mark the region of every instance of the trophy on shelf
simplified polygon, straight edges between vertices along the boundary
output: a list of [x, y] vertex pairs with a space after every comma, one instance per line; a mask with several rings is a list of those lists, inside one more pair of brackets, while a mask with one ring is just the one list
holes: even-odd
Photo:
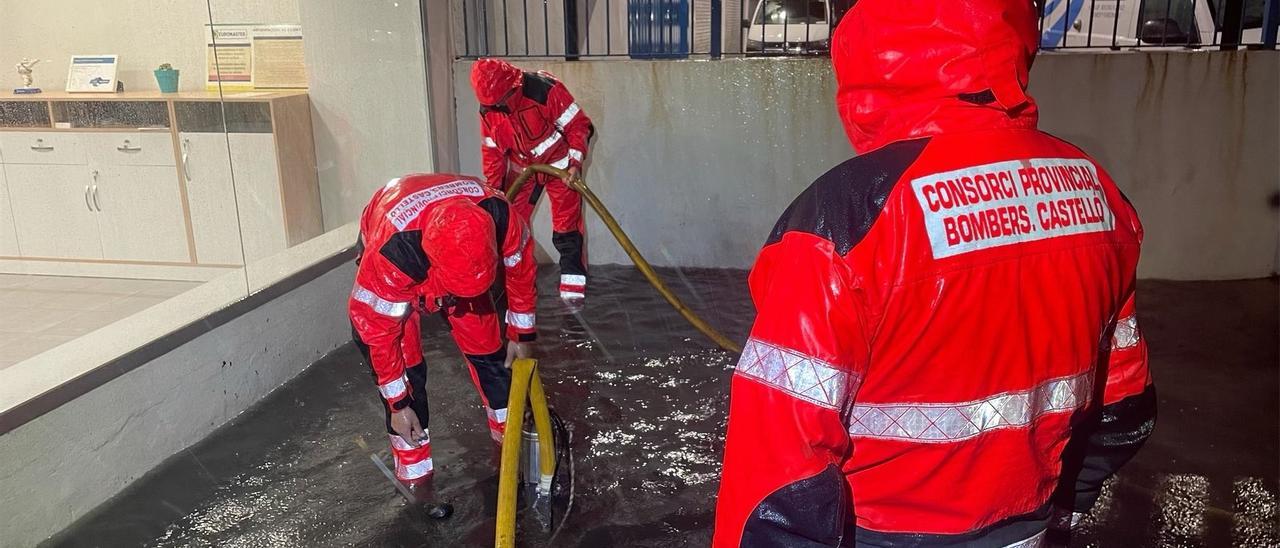
[[30, 94], [41, 93], [41, 89], [33, 86], [33, 67], [41, 61], [39, 59], [33, 60], [24, 57], [21, 61], [16, 64], [16, 70], [23, 80], [23, 86], [13, 90], [15, 94]]

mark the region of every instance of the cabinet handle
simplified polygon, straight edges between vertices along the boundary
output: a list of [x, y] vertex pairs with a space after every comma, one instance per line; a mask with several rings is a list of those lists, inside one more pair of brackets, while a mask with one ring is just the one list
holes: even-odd
[[130, 140], [126, 139], [122, 145], [117, 147], [117, 150], [123, 152], [139, 152], [143, 149], [140, 147], [133, 146], [130, 144]]
[[34, 151], [53, 151], [55, 147], [51, 146], [45, 145], [43, 139], [37, 139], [35, 144], [31, 145], [30, 149]]
[[188, 183], [191, 182], [191, 175], [190, 175], [188, 162], [189, 156], [189, 145], [190, 147], [189, 139], [183, 139], [182, 144], [182, 159], [183, 173], [185, 178]]
[[87, 210], [91, 212], [93, 211], [92, 207], [90, 204], [90, 200], [89, 196], [90, 190], [90, 185], [86, 185], [84, 192], [84, 198]]
[[98, 198], [98, 185], [94, 184], [92, 188], [92, 193], [93, 203], [98, 212], [102, 211]]

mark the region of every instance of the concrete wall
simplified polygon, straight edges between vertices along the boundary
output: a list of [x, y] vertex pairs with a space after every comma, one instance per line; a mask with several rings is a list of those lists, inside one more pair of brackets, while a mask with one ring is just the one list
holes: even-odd
[[[645, 62], [641, 61], [523, 62], [525, 68], [550, 70], [565, 81], [598, 128], [586, 177], [650, 261], [663, 266], [748, 267], [780, 212], [812, 180], [852, 154], [833, 107], [834, 80], [827, 60], [740, 59], [719, 61]], [[1257, 51], [1232, 53], [1170, 52], [1042, 55], [1036, 63], [1031, 86], [1042, 108], [1042, 128], [1073, 141], [1100, 159], [1138, 208], [1148, 231], [1140, 275], [1176, 279], [1220, 279], [1268, 276], [1277, 270], [1277, 215], [1267, 201], [1280, 187], [1280, 136], [1276, 97], [1280, 76], [1280, 53]], [[465, 77], [456, 77], [460, 155], [464, 172], [480, 173], [477, 107]], [[594, 217], [589, 216], [589, 254], [592, 263], [625, 263], [629, 260]], [[549, 242], [548, 216], [543, 211], [534, 224], [540, 242]], [[454, 72], [464, 76], [471, 63], [459, 60]]]
[[182, 90], [200, 90], [204, 88], [204, 69], [206, 60], [205, 27], [210, 21], [210, 9], [215, 22], [299, 23], [298, 0], [208, 0], [120, 0], [0, 0], [0, 88], [21, 85], [11, 67], [23, 57], [43, 60], [34, 70], [36, 85], [47, 90], [63, 90], [65, 86], [70, 56], [74, 54], [120, 54], [118, 77], [130, 91], [158, 90], [152, 71], [162, 63], [170, 63], [182, 72], [180, 83]]
[[435, 165], [432, 153], [421, 14], [418, 2], [354, 2], [347, 0], [299, 0], [313, 114], [313, 124], [325, 226], [327, 230], [356, 220], [373, 191], [395, 177], [415, 171], [432, 171]]
[[[7, 547], [32, 546], [54, 534], [111, 497], [170, 456], [194, 444], [350, 338], [344, 310], [354, 271], [350, 262], [208, 332], [1, 436], [0, 448], [0, 545]], [[67, 359], [86, 359], [79, 353]]]

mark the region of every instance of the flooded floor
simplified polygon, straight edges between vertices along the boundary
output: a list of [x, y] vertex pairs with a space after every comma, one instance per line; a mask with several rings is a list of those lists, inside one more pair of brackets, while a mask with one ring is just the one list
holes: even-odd
[[[382, 412], [365, 365], [351, 346], [329, 355], [223, 429], [175, 457], [45, 545], [58, 546], [491, 546], [496, 492], [496, 456], [475, 389], [442, 325], [433, 319], [424, 325], [437, 495], [457, 508], [451, 520], [434, 522], [406, 505], [369, 458], [370, 451], [385, 452]], [[555, 546], [705, 546], [709, 544], [732, 356], [716, 349], [680, 319], [631, 267], [595, 268], [590, 300], [581, 314], [571, 314], [554, 297], [550, 268], [541, 281], [539, 358], [550, 401], [571, 430], [575, 474], [573, 506]], [[1160, 397], [1160, 423], [1147, 447], [1112, 485], [1075, 546], [1277, 546], [1277, 491], [1280, 463], [1277, 283], [1266, 281], [1208, 283], [1145, 282], [1139, 306]], [[752, 315], [742, 270], [669, 270], [662, 273], [694, 308], [733, 339], [744, 340]], [[547, 536], [523, 520], [522, 544], [545, 545]]]

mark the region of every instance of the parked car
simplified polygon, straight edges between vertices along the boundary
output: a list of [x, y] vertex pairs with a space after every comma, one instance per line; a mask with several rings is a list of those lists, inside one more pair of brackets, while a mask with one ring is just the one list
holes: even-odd
[[[1142, 45], [1193, 46], [1220, 43], [1224, 19], [1225, 0], [1045, 0], [1041, 47], [1047, 49], [1062, 47], [1124, 47]], [[1242, 43], [1256, 43], [1260, 41], [1266, 0], [1244, 0], [1241, 39]]]
[[[749, 54], [824, 54], [829, 52], [831, 30], [843, 10], [837, 12], [830, 0], [763, 0], [756, 2], [750, 18], [743, 21], [745, 37], [745, 51]], [[835, 4], [852, 4], [852, 0]]]

